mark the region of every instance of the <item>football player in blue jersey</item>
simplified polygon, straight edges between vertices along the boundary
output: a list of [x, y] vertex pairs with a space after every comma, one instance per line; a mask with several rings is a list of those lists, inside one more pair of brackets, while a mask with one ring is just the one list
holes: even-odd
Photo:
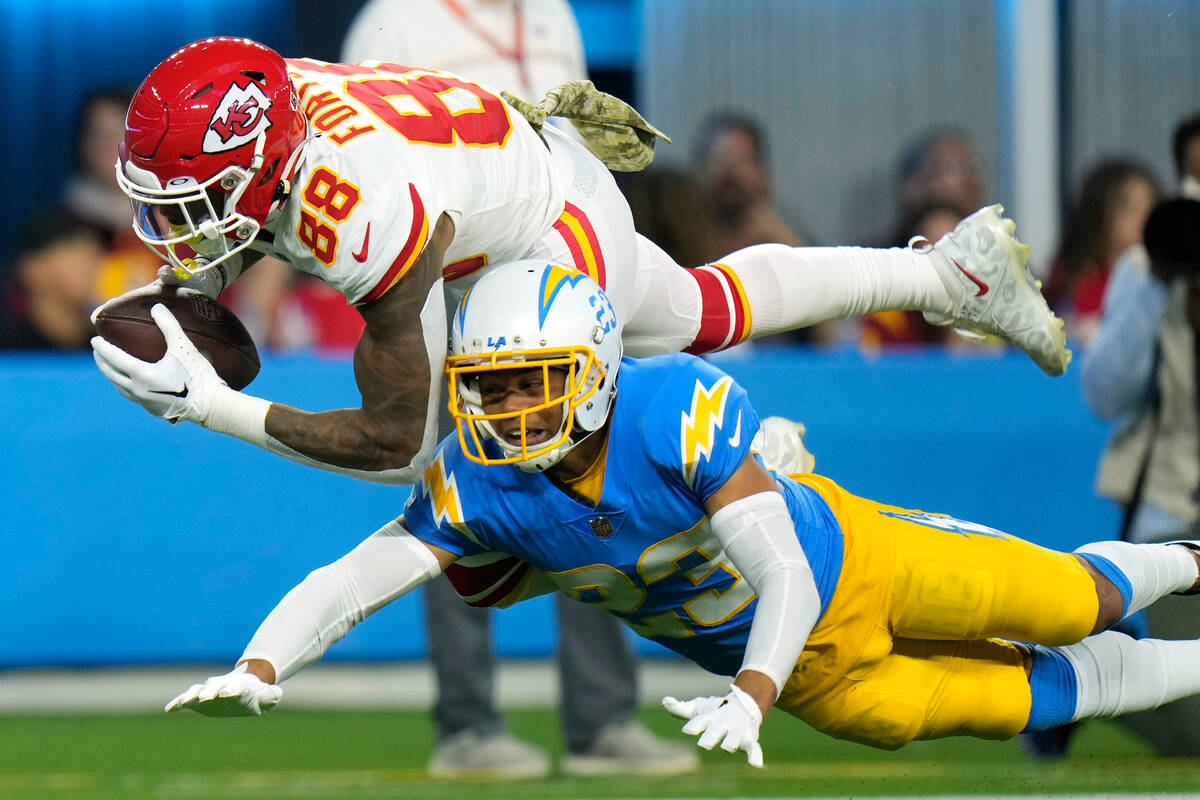
[[166, 706], [215, 715], [258, 714], [279, 702], [281, 681], [318, 657], [356, 623], [400, 595], [465, 561], [493, 559], [492, 584], [463, 592], [476, 603], [502, 605], [552, 589], [600, 606], [641, 634], [732, 680], [727, 695], [662, 701], [703, 747], [745, 752], [751, 765], [763, 765], [758, 728], [772, 705], [835, 737], [892, 750], [914, 739], [961, 735], [1000, 739], [1086, 717], [1118, 715], [1200, 692], [1200, 641], [1135, 640], [1106, 628], [1167, 594], [1200, 592], [1200, 543], [1097, 542], [1067, 553], [1048, 550], [986, 526], [858, 498], [823, 476], [771, 472], [750, 444], [760, 423], [742, 388], [714, 365], [686, 354], [622, 360], [620, 325], [602, 289], [573, 268], [525, 260], [493, 270], [464, 297], [453, 319], [447, 371], [457, 432], [444, 440], [401, 515], [333, 564], [315, 571], [289, 593], [262, 623], [233, 671], [193, 686]]

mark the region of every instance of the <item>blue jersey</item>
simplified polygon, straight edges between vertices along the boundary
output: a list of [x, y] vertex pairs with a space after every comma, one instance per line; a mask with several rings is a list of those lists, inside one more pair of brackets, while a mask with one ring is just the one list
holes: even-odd
[[[709, 527], [704, 502], [726, 482], [749, 455], [759, 421], [743, 389], [716, 367], [690, 355], [674, 354], [646, 359], [623, 359], [612, 413], [602, 491], [597, 505], [567, 493], [544, 474], [524, 472], [514, 465], [481, 465], [464, 458], [456, 434], [443, 440], [421, 483], [416, 486], [403, 513], [406, 525], [417, 538], [461, 556], [497, 550], [519, 557], [545, 573], [562, 592], [619, 616], [637, 632], [720, 674], [737, 674], [758, 600]], [[827, 503], [814, 491], [783, 476], [774, 475], [795, 523], [796, 534], [812, 567], [824, 613], [841, 571], [843, 544], [840, 528]]]

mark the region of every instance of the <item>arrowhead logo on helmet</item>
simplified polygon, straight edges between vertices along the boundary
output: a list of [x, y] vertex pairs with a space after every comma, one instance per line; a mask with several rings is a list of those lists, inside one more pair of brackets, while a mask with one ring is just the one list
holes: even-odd
[[308, 141], [308, 122], [300, 108], [284, 57], [262, 44], [238, 37], [212, 37], [183, 46], [154, 68], [141, 84], [127, 113], [125, 136], [118, 150], [116, 183], [134, 204], [133, 232], [181, 275], [191, 276], [217, 266], [252, 243], [272, 213], [287, 201], [283, 185], [292, 178]]
[[203, 139], [202, 148], [205, 153], [214, 153], [235, 149], [255, 140], [259, 134], [271, 126], [271, 121], [267, 114], [273, 104], [257, 83], [251, 82], [245, 86], [231, 85], [217, 107]]

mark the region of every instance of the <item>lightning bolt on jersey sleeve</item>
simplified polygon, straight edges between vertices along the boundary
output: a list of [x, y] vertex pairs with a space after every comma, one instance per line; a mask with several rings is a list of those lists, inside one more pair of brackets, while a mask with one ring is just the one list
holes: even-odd
[[676, 355], [664, 357], [663, 363], [674, 362], [675, 366], [654, 397], [645, 406], [646, 411], [640, 424], [647, 451], [668, 479], [686, 486], [701, 500], [706, 500], [712, 493], [725, 484], [751, 452], [751, 442], [759, 427], [759, 420], [744, 390], [729, 376], [705, 361], [690, 356]]
[[404, 516], [406, 524], [417, 538], [460, 556], [476, 556], [490, 549], [482, 545], [467, 520], [464, 499], [465, 492], [461, 491], [455, 469], [460, 464], [469, 470], [471, 466], [457, 454], [452, 433], [439, 447], [430, 465], [425, 469], [422, 479], [414, 488], [405, 507]]

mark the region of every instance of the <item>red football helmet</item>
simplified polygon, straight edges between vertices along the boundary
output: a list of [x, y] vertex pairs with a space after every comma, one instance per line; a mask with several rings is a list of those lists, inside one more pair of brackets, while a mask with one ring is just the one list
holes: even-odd
[[283, 58], [271, 48], [245, 38], [219, 37], [201, 40], [181, 48], [155, 67], [141, 84], [129, 108], [116, 168], [117, 182], [135, 206], [133, 228], [141, 240], [166, 259], [183, 278], [213, 266], [250, 245], [272, 212], [287, 198], [287, 183], [299, 162], [309, 130]]

